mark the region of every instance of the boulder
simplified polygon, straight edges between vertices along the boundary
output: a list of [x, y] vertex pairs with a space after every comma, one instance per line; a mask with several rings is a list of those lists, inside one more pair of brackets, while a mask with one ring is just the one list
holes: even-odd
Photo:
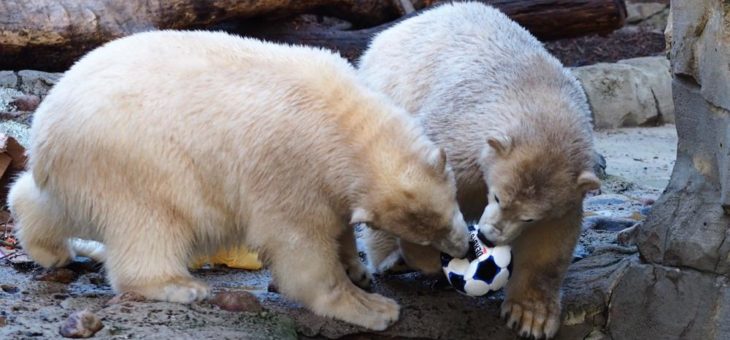
[[52, 86], [56, 84], [63, 73], [53, 73], [31, 70], [18, 71], [17, 75], [19, 79], [18, 89], [26, 93], [36, 95], [40, 97], [45, 97]]
[[711, 0], [684, 1], [673, 0], [670, 30], [673, 98], [676, 106], [676, 126], [678, 134], [677, 160], [668, 186], [636, 233], [636, 242], [643, 262], [632, 263], [613, 292], [610, 304], [607, 331], [612, 338], [653, 339], [730, 339], [730, 290], [727, 285], [730, 274], [730, 228], [730, 96], [730, 7], [727, 1]]
[[663, 31], [666, 25], [669, 11], [669, 6], [670, 5], [656, 2], [627, 2], [626, 4], [627, 14], [626, 23], [633, 25], [640, 25], [649, 27], [658, 30]]
[[593, 113], [594, 126], [599, 129], [659, 124], [667, 122], [674, 122], [674, 111], [671, 94], [671, 79], [668, 60], [663, 57], [645, 57], [625, 60], [615, 63], [604, 63], [574, 68], [573, 71], [583, 86]]

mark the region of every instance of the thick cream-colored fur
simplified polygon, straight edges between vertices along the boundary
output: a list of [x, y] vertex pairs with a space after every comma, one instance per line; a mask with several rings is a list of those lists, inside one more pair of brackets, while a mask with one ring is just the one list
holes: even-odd
[[[164, 31], [138, 34], [112, 42], [86, 55], [65, 74], [36, 112], [32, 128], [29, 172], [22, 175], [13, 186], [8, 200], [19, 227], [20, 242], [32, 258], [45, 267], [64, 266], [74, 255], [72, 244], [104, 259], [111, 285], [117, 292], [134, 291], [152, 299], [182, 302], [198, 301], [208, 295], [208, 286], [192, 278], [186, 267], [192, 257], [215, 253], [219, 248], [242, 244], [259, 253], [270, 268], [281, 292], [311, 308], [315, 312], [381, 331], [399, 318], [399, 307], [393, 300], [358, 289], [348, 278], [362, 282], [365, 271], [358, 259], [351, 224], [363, 222], [418, 244], [431, 245], [456, 255], [466, 252], [467, 237], [455, 197], [454, 178], [442, 152], [422, 134], [421, 128], [406, 112], [392, 104], [389, 99], [361, 85], [354, 69], [341, 58], [323, 50], [279, 45], [217, 33]], [[103, 253], [79, 243], [76, 238], [99, 241], [105, 245]]]
[[[466, 220], [479, 221], [487, 237], [498, 244], [511, 243], [515, 257], [514, 274], [510, 281], [502, 311], [509, 316], [508, 323], [525, 336], [552, 337], [560, 325], [560, 287], [579, 233], [584, 192], [598, 187], [599, 182], [592, 170], [592, 141], [589, 106], [577, 80], [528, 32], [497, 10], [478, 3], [455, 3], [444, 5], [402, 22], [377, 35], [360, 61], [359, 74], [373, 88], [385, 93], [420, 119], [429, 137], [445, 150], [456, 175], [459, 203]], [[385, 270], [402, 256], [408, 264], [426, 272], [439, 272], [438, 252], [428, 247], [420, 247], [377, 231], [367, 233], [368, 257], [375, 270]]]

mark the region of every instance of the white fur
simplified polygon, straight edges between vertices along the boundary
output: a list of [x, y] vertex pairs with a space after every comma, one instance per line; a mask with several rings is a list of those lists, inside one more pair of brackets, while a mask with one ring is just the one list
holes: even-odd
[[[304, 303], [315, 312], [381, 331], [398, 319], [399, 307], [393, 300], [362, 291], [351, 283], [344, 272], [361, 281], [364, 272], [357, 258], [352, 228], [347, 227], [354, 210], [355, 218], [415, 241], [423, 241], [414, 229], [393, 222], [410, 214], [409, 203], [419, 203], [438, 217], [433, 223], [450, 222], [458, 215], [452, 178], [446, 170], [436, 171], [428, 161], [437, 150], [408, 115], [384, 97], [362, 86], [350, 64], [332, 53], [317, 49], [279, 45], [217, 33], [163, 31], [133, 35], [110, 43], [88, 54], [67, 72], [36, 111], [31, 133], [30, 168], [13, 186], [8, 200], [18, 223], [20, 240], [29, 255], [45, 267], [62, 266], [74, 256], [71, 238], [95, 240], [105, 244], [105, 263], [111, 285], [117, 291], [134, 291], [152, 299], [189, 302], [207, 297], [208, 287], [192, 278], [186, 267], [191, 258], [216, 252], [219, 248], [242, 244], [258, 252], [269, 266], [281, 292]], [[454, 254], [466, 250], [466, 235], [447, 231], [463, 229], [463, 220], [455, 225], [421, 226], [437, 235], [427, 240]], [[405, 190], [416, 190], [418, 202], [405, 202], [398, 197]], [[389, 215], [382, 217], [383, 202], [389, 202]], [[73, 243], [93, 254], [97, 248]]]
[[[511, 314], [509, 323], [518, 325], [521, 334], [538, 337], [555, 335], [559, 324], [559, 287], [581, 223], [572, 216], [580, 216], [582, 195], [585, 189], [595, 188], [599, 182], [592, 172], [592, 132], [589, 107], [584, 93], [575, 77], [544, 49], [541, 43], [516, 23], [494, 8], [475, 2], [445, 4], [403, 21], [377, 35], [359, 62], [359, 75], [373, 88], [386, 94], [420, 119], [429, 137], [446, 152], [456, 176], [459, 202], [466, 219], [482, 224], [487, 236], [501, 243], [518, 242], [515, 246], [516, 266], [503, 310]], [[411, 247], [411, 252], [390, 236], [375, 231], [365, 234], [369, 260], [373, 268], [384, 270], [393, 262], [393, 254], [400, 254], [409, 265], [426, 272], [439, 272], [439, 265], [433, 250]], [[527, 187], [544, 194], [522, 211], [506, 214], [493, 197], [487, 198], [487, 191], [521, 193], [520, 182], [509, 182], [516, 172], [528, 173]], [[541, 239], [533, 230], [552, 228], [552, 224], [558, 226]], [[518, 168], [504, 159], [527, 160], [523, 168]], [[529, 287], [529, 282], [541, 282], [541, 276], [551, 277], [544, 285]], [[532, 315], [543, 320], [532, 324]], [[542, 275], [546, 268], [555, 272]]]

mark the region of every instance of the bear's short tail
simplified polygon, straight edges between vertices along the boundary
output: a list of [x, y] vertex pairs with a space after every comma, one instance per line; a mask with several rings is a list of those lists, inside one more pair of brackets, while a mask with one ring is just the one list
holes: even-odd
[[106, 251], [105, 246], [101, 243], [96, 241], [90, 240], [86, 240], [75, 238], [71, 240], [71, 246], [74, 251], [77, 255], [89, 257], [91, 259], [97, 262], [105, 262], [106, 258]]

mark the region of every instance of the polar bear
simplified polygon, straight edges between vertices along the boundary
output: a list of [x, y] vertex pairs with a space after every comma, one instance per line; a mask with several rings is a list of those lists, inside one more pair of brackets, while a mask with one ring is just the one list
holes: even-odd
[[66, 73], [37, 110], [32, 127], [29, 170], [15, 182], [9, 195], [10, 208], [19, 226], [19, 241], [30, 256], [44, 267], [65, 266], [74, 255], [70, 239], [79, 238], [103, 242], [109, 281], [116, 292], [134, 291], [152, 299], [186, 303], [206, 298], [208, 287], [192, 277], [186, 267], [191, 259], [241, 244], [258, 252], [269, 266], [281, 292], [309, 307], [314, 312], [380, 331], [399, 318], [399, 306], [394, 300], [360, 290], [348, 278], [360, 280], [364, 271], [357, 257], [352, 224], [364, 222], [417, 244], [430, 245], [454, 255], [463, 255], [468, 247], [466, 227], [456, 201], [454, 178], [443, 153], [428, 139], [413, 118], [382, 95], [363, 86], [352, 66], [336, 55], [318, 49], [278, 45], [221, 33], [163, 31], [138, 34], [108, 43], [85, 56]]
[[[517, 326], [520, 334], [537, 338], [554, 336], [560, 324], [560, 288], [580, 231], [583, 198], [586, 192], [599, 187], [600, 183], [593, 171], [593, 146], [589, 107], [583, 91], [575, 77], [544, 49], [541, 43], [525, 30], [496, 9], [479, 3], [453, 3], [440, 6], [397, 24], [377, 35], [359, 62], [359, 75], [372, 87], [387, 94], [419, 119], [432, 141], [445, 149], [456, 176], [458, 202], [467, 221], [478, 221], [486, 237], [497, 244], [513, 244], [514, 274], [507, 287], [502, 309], [503, 316], [509, 315], [508, 326]], [[386, 270], [403, 258], [408, 265], [429, 272], [440, 271], [437, 251], [374, 230], [366, 234], [367, 255], [375, 270]]]

